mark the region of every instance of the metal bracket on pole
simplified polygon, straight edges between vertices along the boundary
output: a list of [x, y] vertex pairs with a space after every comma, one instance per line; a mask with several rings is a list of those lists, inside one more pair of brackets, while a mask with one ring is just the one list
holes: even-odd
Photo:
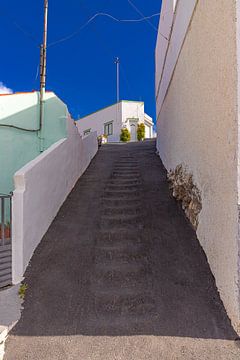
[[46, 84], [46, 63], [47, 43], [47, 35], [48, 15], [48, 0], [44, 0], [44, 20], [43, 39], [43, 43], [40, 48], [40, 127], [39, 125], [40, 131], [40, 142], [41, 140], [40, 147], [40, 151], [44, 151], [43, 139], [42, 134], [41, 134], [43, 126], [44, 120], [44, 99]]

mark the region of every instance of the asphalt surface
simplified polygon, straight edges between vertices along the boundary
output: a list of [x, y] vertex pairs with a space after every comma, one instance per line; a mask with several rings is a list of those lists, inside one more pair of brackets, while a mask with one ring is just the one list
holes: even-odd
[[204, 253], [191, 227], [179, 206], [170, 194], [163, 165], [155, 152], [155, 142], [148, 141], [141, 143], [106, 145], [102, 147], [67, 199], [35, 253], [25, 275], [25, 281], [28, 287], [21, 318], [7, 339], [5, 360], [132, 360], [209, 359], [240, 360], [240, 350], [234, 340], [237, 336], [230, 323], [218, 293]]

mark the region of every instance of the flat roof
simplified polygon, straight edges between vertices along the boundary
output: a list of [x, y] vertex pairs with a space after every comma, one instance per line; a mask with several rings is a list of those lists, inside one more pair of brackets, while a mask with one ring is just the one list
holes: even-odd
[[[39, 90], [31, 90], [33, 91], [24, 92], [20, 92], [6, 93], [0, 94], [0, 96], [8, 96], [12, 95], [11, 96], [15, 95], [30, 94], [37, 92], [39, 92]], [[45, 91], [45, 93], [53, 93], [53, 91]]]
[[125, 102], [141, 103], [144, 104], [144, 102], [142, 101], [126, 100], [120, 100], [120, 101], [104, 107], [97, 110], [77, 119], [76, 121], [78, 121], [87, 117], [93, 114], [108, 108], [118, 104], [118, 103]]

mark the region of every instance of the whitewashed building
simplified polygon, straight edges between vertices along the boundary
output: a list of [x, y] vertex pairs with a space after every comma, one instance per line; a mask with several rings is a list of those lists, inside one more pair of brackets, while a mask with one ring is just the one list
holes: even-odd
[[90, 114], [84, 117], [79, 119], [76, 123], [79, 131], [82, 136], [87, 136], [90, 132], [97, 131], [98, 136], [101, 135], [106, 135], [108, 139], [108, 142], [119, 142], [120, 140], [121, 129], [126, 127], [130, 131], [131, 137], [131, 141], [137, 141], [137, 125], [141, 123], [145, 123], [145, 138], [153, 138], [153, 121], [151, 117], [147, 115], [144, 111], [144, 102], [132, 101], [126, 101], [124, 100]]
[[239, 138], [240, 118], [240, 0], [211, 0], [207, 1], [187, 0], [163, 0], [156, 50], [156, 93], [157, 115], [157, 148], [164, 165], [168, 171], [176, 169], [180, 164], [191, 175], [201, 195], [201, 209], [198, 219], [197, 236], [206, 254], [220, 294], [233, 325], [240, 331], [240, 182], [240, 142]]

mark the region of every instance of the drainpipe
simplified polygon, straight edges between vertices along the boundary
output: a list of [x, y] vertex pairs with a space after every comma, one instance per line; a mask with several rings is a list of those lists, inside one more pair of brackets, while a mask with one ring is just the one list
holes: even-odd
[[39, 133], [40, 143], [40, 151], [43, 152], [44, 150], [44, 101], [46, 85], [46, 63], [47, 41], [47, 35], [48, 13], [48, 0], [44, 0], [44, 20], [43, 39], [43, 43], [40, 48], [40, 122], [39, 127], [40, 129]]

